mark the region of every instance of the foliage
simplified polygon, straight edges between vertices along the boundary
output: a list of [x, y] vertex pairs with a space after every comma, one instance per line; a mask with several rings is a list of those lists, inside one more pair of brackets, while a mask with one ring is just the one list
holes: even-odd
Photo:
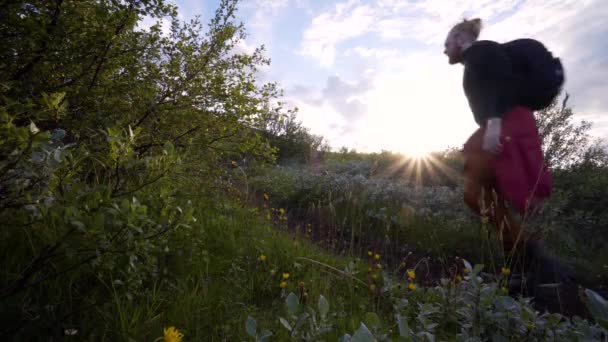
[[311, 134], [309, 129], [303, 126], [296, 118], [297, 108], [289, 110], [287, 114], [280, 111], [283, 104], [279, 102], [278, 107], [273, 110], [267, 110], [262, 116], [259, 125], [264, 137], [267, 138], [270, 144], [277, 149], [277, 163], [282, 164], [293, 163], [304, 164], [320, 158], [322, 153], [329, 151], [329, 146], [323, 141], [323, 137], [317, 135]]
[[[234, 21], [238, 0], [222, 0], [206, 27], [198, 19], [181, 23], [175, 7], [161, 0], [114, 1], [33, 0], [3, 2], [0, 30], [4, 48], [0, 50], [0, 177], [0, 335], [7, 340], [63, 339], [70, 335], [86, 340], [153, 340], [162, 334], [166, 338], [241, 340], [249, 336], [259, 340], [290, 335], [313, 339], [331, 331], [355, 331], [362, 319], [367, 327], [354, 336], [381, 336], [388, 316], [386, 299], [370, 294], [370, 284], [356, 277], [359, 271], [383, 265], [377, 259], [372, 265], [360, 260], [351, 261], [324, 252], [305, 240], [270, 227], [271, 213], [278, 213], [282, 225], [288, 220], [285, 208], [248, 209], [240, 199], [247, 199], [247, 187], [238, 194], [243, 182], [274, 190], [273, 198], [302, 206], [314, 203], [332, 206], [353, 223], [381, 222], [383, 229], [377, 236], [381, 241], [404, 221], [412, 238], [443, 230], [447, 226], [434, 224], [449, 220], [452, 232], [461, 228], [452, 223], [462, 219], [462, 211], [446, 204], [459, 195], [457, 186], [423, 189], [410, 182], [393, 183], [390, 154], [362, 160], [361, 168], [383, 177], [374, 179], [364, 176], [346, 177], [330, 170], [328, 178], [313, 171], [301, 174], [282, 171], [252, 178], [242, 167], [264, 172], [264, 164], [278, 156], [284, 162], [289, 155], [307, 161], [317, 151], [327, 152], [320, 137], [312, 135], [295, 120], [295, 111], [283, 109], [277, 84], [258, 84], [256, 70], [269, 63], [262, 46], [249, 54], [236, 51], [236, 44], [247, 35], [243, 25]], [[452, 334], [447, 321], [435, 326], [436, 289], [411, 309], [401, 307], [400, 330], [426, 334]], [[376, 271], [373, 285], [393, 293], [388, 273]], [[301, 317], [303, 306], [312, 297], [319, 298], [316, 309]], [[593, 310], [603, 316], [602, 301], [594, 297]], [[457, 166], [460, 160], [453, 152], [443, 156]], [[151, 27], [139, 27], [144, 17], [156, 21]], [[169, 31], [162, 31], [161, 19], [171, 23]], [[404, 214], [401, 207], [383, 203], [408, 203]], [[292, 311], [284, 313], [282, 301], [287, 300]], [[299, 291], [298, 303], [294, 303], [293, 291]], [[427, 217], [420, 222], [411, 212]], [[322, 153], [329, 161], [337, 155]], [[301, 190], [293, 185], [302, 181]]]
[[[377, 313], [373, 311], [367, 312], [361, 319], [351, 322], [351, 329], [342, 330], [334, 322], [341, 314], [330, 309], [330, 302], [322, 295], [318, 295], [318, 302], [312, 303], [302, 302], [302, 296], [292, 292], [287, 295], [284, 303], [287, 319], [282, 316], [277, 317], [280, 324], [278, 334], [287, 331], [290, 340], [313, 341], [324, 339], [343, 341], [390, 341], [395, 340], [418, 341], [453, 340], [459, 341], [482, 340], [507, 341], [524, 340], [600, 340], [608, 334], [604, 321], [608, 308], [606, 300], [589, 289], [583, 296], [600, 323], [590, 323], [579, 318], [569, 319], [558, 314], [544, 313], [540, 314], [531, 307], [529, 299], [523, 298], [517, 300], [507, 295], [505, 290], [500, 287], [507, 279], [501, 278], [485, 281], [481, 275], [482, 265], [471, 266], [465, 260], [463, 270], [466, 275], [458, 279], [443, 279], [441, 284], [431, 288], [410, 290], [402, 286], [400, 281], [388, 282], [377, 295], [385, 298], [389, 303], [390, 311]], [[248, 317], [248, 325], [255, 324], [255, 319]], [[267, 335], [276, 333], [267, 331]]]
[[591, 137], [588, 133], [592, 125], [590, 122], [584, 120], [578, 124], [574, 122], [574, 113], [572, 109], [566, 105], [570, 95], [566, 93], [559, 108], [557, 99], [548, 107], [540, 111], [536, 112], [536, 120], [541, 138], [547, 164], [552, 167], [557, 168], [562, 168], [574, 164], [579, 163], [584, 155], [593, 147]]

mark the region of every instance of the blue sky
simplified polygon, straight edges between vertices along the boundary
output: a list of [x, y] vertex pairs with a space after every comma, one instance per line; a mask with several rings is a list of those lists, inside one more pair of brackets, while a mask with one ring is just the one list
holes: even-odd
[[[524, 36], [539, 39], [563, 60], [567, 74], [566, 90], [571, 94], [571, 102], [577, 118], [594, 121], [594, 135], [608, 138], [608, 26], [604, 23], [608, 15], [608, 1], [602, 0], [410, 0], [356, 0], [334, 1], [308, 0], [250, 0], [240, 2], [238, 17], [245, 25], [249, 36], [239, 46], [246, 50], [264, 44], [273, 64], [259, 75], [262, 81], [277, 81], [285, 92], [285, 99], [290, 105], [299, 107], [299, 118], [314, 133], [323, 135], [334, 148], [346, 146], [362, 151], [390, 150], [412, 154], [460, 146], [476, 127], [462, 90], [462, 66], [449, 66], [443, 52], [443, 42], [448, 29], [464, 17], [480, 17], [485, 24], [480, 38], [503, 42]], [[219, 1], [187, 0], [173, 0], [184, 20], [199, 14], [206, 21], [213, 13]]]

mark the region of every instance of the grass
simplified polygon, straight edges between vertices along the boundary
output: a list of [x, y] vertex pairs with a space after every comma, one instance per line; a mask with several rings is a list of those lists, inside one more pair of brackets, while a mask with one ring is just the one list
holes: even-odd
[[[234, 206], [221, 209], [209, 209], [201, 213], [200, 227], [195, 227], [189, 241], [182, 241], [183, 245], [176, 245], [166, 264], [167, 275], [173, 279], [175, 284], [159, 293], [150, 288], [148, 303], [130, 303], [127, 298], [114, 296], [114, 313], [105, 318], [108, 331], [120, 327], [120, 339], [152, 340], [162, 333], [163, 327], [176, 326], [190, 340], [206, 340], [211, 341], [247, 339], [245, 324], [248, 316], [255, 316], [259, 325], [280, 332], [277, 317], [284, 314], [284, 296], [291, 291], [298, 292], [298, 283], [303, 282], [311, 298], [317, 298], [321, 294], [328, 297], [341, 299], [332, 304], [350, 318], [339, 323], [345, 328], [351, 329], [352, 320], [373, 308], [366, 285], [340, 274], [350, 260], [332, 255], [306, 241], [292, 237], [275, 229], [262, 217], [249, 209]], [[282, 290], [283, 273], [288, 273], [287, 286]], [[265, 262], [260, 259], [261, 255], [266, 257]]]

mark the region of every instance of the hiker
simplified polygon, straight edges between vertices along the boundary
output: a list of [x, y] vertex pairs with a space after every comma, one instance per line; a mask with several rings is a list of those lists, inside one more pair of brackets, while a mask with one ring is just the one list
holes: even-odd
[[464, 201], [475, 213], [487, 218], [496, 226], [498, 235], [502, 242], [504, 254], [515, 268], [519, 267], [527, 277], [534, 277], [536, 283], [550, 281], [548, 278], [559, 265], [545, 253], [542, 236], [524, 229], [527, 218], [540, 210], [542, 203], [550, 196], [552, 187], [552, 173], [546, 166], [533, 111], [545, 108], [557, 97], [563, 82], [563, 70], [558, 59], [553, 58], [540, 42], [530, 39], [519, 39], [503, 44], [487, 40], [478, 40], [481, 29], [481, 20], [477, 18], [458, 23], [449, 32], [446, 39], [444, 53], [448, 56], [450, 65], [460, 64], [464, 65], [463, 88], [475, 121], [479, 127], [464, 144]]

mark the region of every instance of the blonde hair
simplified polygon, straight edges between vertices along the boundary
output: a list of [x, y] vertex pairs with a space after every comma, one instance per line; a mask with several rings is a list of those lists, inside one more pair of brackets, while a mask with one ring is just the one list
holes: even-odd
[[480, 18], [476, 18], [468, 20], [464, 18], [462, 22], [455, 25], [452, 29], [452, 31], [457, 31], [465, 33], [472, 37], [476, 40], [479, 36], [482, 28], [482, 22]]

